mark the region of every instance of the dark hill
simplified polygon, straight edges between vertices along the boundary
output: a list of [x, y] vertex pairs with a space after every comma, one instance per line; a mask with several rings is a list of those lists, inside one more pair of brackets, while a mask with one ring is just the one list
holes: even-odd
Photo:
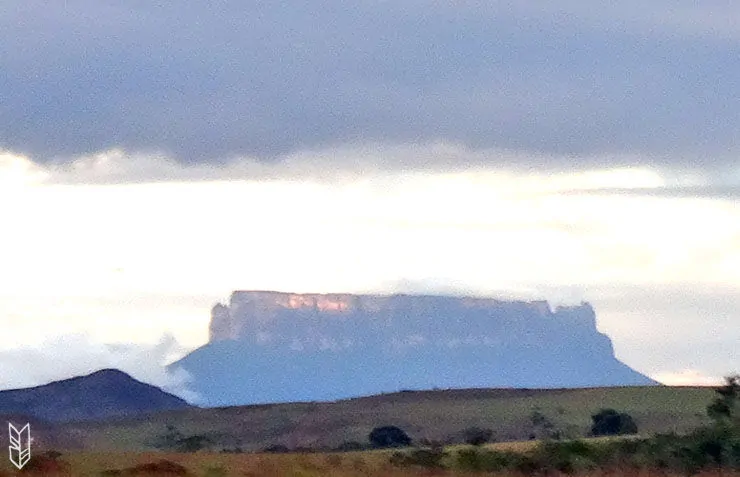
[[615, 359], [611, 340], [597, 330], [595, 312], [589, 304], [551, 309], [547, 301], [523, 302], [463, 297], [398, 295], [390, 296], [338, 294], [297, 294], [263, 291], [234, 292], [228, 305], [215, 305], [212, 314], [210, 342], [170, 366], [184, 368], [194, 379], [194, 389], [209, 406], [278, 402], [330, 400], [409, 389], [450, 388], [560, 388], [659, 384]]
[[120, 416], [133, 416], [156, 411], [188, 408], [190, 406], [187, 402], [154, 386], [135, 380], [126, 373], [113, 369], [104, 369], [85, 376], [81, 376], [29, 388], [0, 391], [0, 414], [28, 415], [44, 421], [55, 422], [79, 420], [99, 419]]

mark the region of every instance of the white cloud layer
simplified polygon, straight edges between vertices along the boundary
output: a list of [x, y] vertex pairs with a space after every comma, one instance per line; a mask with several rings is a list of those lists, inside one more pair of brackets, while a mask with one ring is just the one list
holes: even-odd
[[[206, 342], [210, 306], [236, 289], [269, 289], [299, 292], [362, 292], [427, 291], [549, 299], [559, 304], [590, 300], [597, 310], [600, 328], [613, 337], [618, 357], [651, 376], [677, 369], [701, 369], [712, 376], [723, 376], [738, 366], [735, 345], [740, 339], [733, 321], [740, 312], [740, 215], [733, 200], [647, 197], [637, 194], [597, 196], [571, 193], [591, 189], [678, 187], [701, 180], [695, 177], [671, 177], [647, 168], [604, 169], [552, 175], [455, 168], [453, 159], [447, 172], [394, 172], [366, 166], [397, 154], [398, 158], [436, 156], [454, 157], [468, 153], [462, 148], [439, 143], [427, 146], [345, 150], [340, 154], [356, 154], [358, 167], [330, 176], [311, 175], [307, 163], [320, 161], [327, 170], [347, 164], [324, 150], [308, 161], [287, 159], [274, 169], [246, 160], [221, 168], [187, 169], [165, 159], [139, 158], [151, 168], [137, 179], [136, 159], [116, 151], [65, 166], [38, 165], [19, 156], [0, 157], [0, 217], [7, 226], [0, 238], [0, 349], [45, 348], [59, 354], [70, 345], [53, 341], [80, 332], [89, 338], [93, 356], [100, 352], [94, 343], [133, 343], [153, 347], [168, 332], [188, 350]], [[24, 376], [26, 366], [20, 357], [8, 372]], [[68, 358], [87, 363], [81, 352]], [[103, 354], [107, 363], [119, 358]]]
[[85, 375], [104, 368], [115, 368], [127, 373], [137, 380], [154, 385], [194, 403], [198, 401], [198, 396], [188, 389], [189, 376], [183, 369], [169, 374], [163, 366], [174, 359], [182, 356], [185, 352], [171, 335], [163, 335], [155, 345], [136, 344], [107, 344], [96, 341], [83, 334], [63, 334], [45, 341], [40, 346], [26, 347], [21, 344], [17, 347], [0, 351], [0, 385], [2, 389], [11, 389], [28, 387], [76, 376]]
[[[165, 155], [137, 154], [115, 149], [78, 157], [67, 162], [38, 165], [28, 157], [7, 152], [0, 156], [0, 180], [9, 185], [47, 184], [72, 185], [101, 185], [176, 182], [251, 181], [298, 181], [327, 184], [352, 183], [367, 178], [394, 181], [400, 176], [414, 177], [435, 176], [449, 180], [450, 175], [477, 174], [511, 191], [540, 193], [621, 188], [655, 188], [673, 184], [663, 178], [661, 174], [647, 167], [617, 167], [571, 172], [540, 170], [517, 171], [518, 164], [530, 159], [546, 164], [549, 156], [498, 149], [472, 150], [460, 144], [432, 142], [421, 144], [386, 144], [376, 143], [311, 150], [285, 155], [270, 163], [247, 157], [236, 159], [224, 164], [206, 164], [184, 165]], [[630, 164], [639, 162], [639, 158], [627, 156], [607, 156], [587, 158], [571, 158], [575, 163], [584, 162]], [[490, 167], [491, 162], [503, 165], [500, 169]], [[558, 161], [567, 162], [568, 157], [560, 157]]]
[[655, 376], [655, 379], [664, 384], [671, 386], [722, 386], [723, 380], [715, 376], [708, 376], [699, 370], [686, 369], [676, 372], [672, 372], [660, 373]]

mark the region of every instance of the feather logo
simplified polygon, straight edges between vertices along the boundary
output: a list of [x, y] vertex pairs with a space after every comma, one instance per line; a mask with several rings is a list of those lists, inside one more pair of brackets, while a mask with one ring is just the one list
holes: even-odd
[[30, 424], [27, 423], [19, 432], [12, 423], [8, 423], [10, 444], [9, 449], [9, 456], [10, 460], [18, 469], [22, 469], [27, 464], [31, 457], [31, 443]]

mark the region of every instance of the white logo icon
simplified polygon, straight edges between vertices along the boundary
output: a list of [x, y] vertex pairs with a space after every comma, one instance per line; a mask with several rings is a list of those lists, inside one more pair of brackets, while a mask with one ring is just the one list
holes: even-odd
[[19, 469], [20, 469], [27, 464], [31, 457], [31, 445], [30, 424], [27, 423], [19, 432], [11, 423], [8, 423], [10, 444], [9, 449], [9, 460]]

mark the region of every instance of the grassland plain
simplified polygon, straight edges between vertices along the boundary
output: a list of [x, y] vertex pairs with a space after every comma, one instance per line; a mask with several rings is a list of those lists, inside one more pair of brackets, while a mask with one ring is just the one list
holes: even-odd
[[157, 413], [146, 417], [71, 424], [66, 429], [80, 439], [85, 450], [96, 452], [115, 451], [144, 452], [154, 450], [152, 443], [172, 425], [183, 435], [205, 435], [213, 442], [211, 450], [238, 448], [244, 451], [256, 451], [277, 443], [291, 448], [302, 447], [329, 449], [348, 441], [367, 442], [368, 433], [376, 426], [393, 425], [401, 427], [416, 441], [423, 439], [448, 443], [462, 442], [461, 431], [472, 426], [491, 428], [497, 441], [526, 441], [532, 432], [531, 413], [537, 409], [560, 428], [575, 430], [585, 436], [591, 422], [590, 416], [601, 408], [610, 407], [629, 413], [636, 420], [641, 434], [647, 435], [658, 432], [684, 432], [706, 423], [706, 407], [714, 395], [713, 389], [706, 387], [656, 387], [605, 388], [534, 390], [511, 390], [499, 389], [410, 391], [324, 403], [296, 403], [197, 409]]

